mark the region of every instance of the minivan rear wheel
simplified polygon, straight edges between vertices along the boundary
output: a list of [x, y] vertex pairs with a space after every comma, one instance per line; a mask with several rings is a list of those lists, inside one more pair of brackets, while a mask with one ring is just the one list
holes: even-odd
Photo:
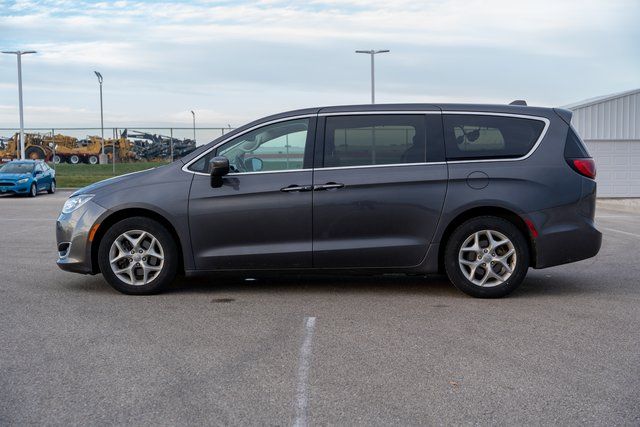
[[460, 290], [471, 296], [485, 298], [496, 298], [506, 296], [522, 283], [529, 267], [529, 252], [526, 239], [517, 227], [509, 221], [502, 218], [491, 216], [484, 216], [471, 219], [458, 226], [451, 235], [446, 245], [444, 262], [447, 274], [452, 283]]
[[145, 217], [132, 217], [118, 222], [109, 228], [101, 240], [99, 248], [98, 259], [100, 270], [109, 284], [119, 291], [128, 294], [150, 294], [159, 292], [174, 280], [177, 271], [178, 259], [178, 252], [173, 238], [166, 228], [156, 221]]

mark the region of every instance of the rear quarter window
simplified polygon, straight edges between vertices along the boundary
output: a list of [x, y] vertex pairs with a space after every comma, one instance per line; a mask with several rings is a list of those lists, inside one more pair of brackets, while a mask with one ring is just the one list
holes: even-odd
[[589, 158], [591, 157], [587, 149], [578, 135], [572, 125], [568, 131], [567, 139], [566, 139], [564, 152], [565, 158]]
[[524, 156], [532, 149], [544, 129], [545, 124], [542, 120], [505, 116], [500, 116], [465, 114], [446, 114], [443, 118], [446, 148], [446, 155], [448, 160], [461, 160], [495, 158], [515, 158]]

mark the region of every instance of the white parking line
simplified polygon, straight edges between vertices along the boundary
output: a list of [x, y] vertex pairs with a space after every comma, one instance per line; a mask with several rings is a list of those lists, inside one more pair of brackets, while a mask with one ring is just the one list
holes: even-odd
[[640, 238], [640, 234], [637, 234], [620, 230], [609, 228], [601, 227], [602, 230], [612, 231], [615, 232], [631, 236]]
[[300, 351], [299, 360], [297, 380], [297, 389], [295, 403], [295, 412], [296, 416], [294, 426], [299, 427], [303, 427], [308, 425], [308, 377], [310, 366], [311, 348], [316, 318], [314, 317], [305, 317], [304, 326], [304, 336]]

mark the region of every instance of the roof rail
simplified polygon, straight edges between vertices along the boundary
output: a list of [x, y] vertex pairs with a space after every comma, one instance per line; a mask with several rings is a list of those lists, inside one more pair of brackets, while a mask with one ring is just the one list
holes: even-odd
[[527, 102], [524, 100], [514, 100], [508, 105], [514, 105], [527, 106]]

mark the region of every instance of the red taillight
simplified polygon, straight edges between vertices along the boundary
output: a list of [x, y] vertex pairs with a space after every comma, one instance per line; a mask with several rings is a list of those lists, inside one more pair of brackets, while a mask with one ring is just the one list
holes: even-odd
[[569, 163], [575, 171], [588, 178], [595, 179], [596, 175], [596, 168], [595, 161], [591, 158], [582, 158], [578, 159], [569, 159]]

